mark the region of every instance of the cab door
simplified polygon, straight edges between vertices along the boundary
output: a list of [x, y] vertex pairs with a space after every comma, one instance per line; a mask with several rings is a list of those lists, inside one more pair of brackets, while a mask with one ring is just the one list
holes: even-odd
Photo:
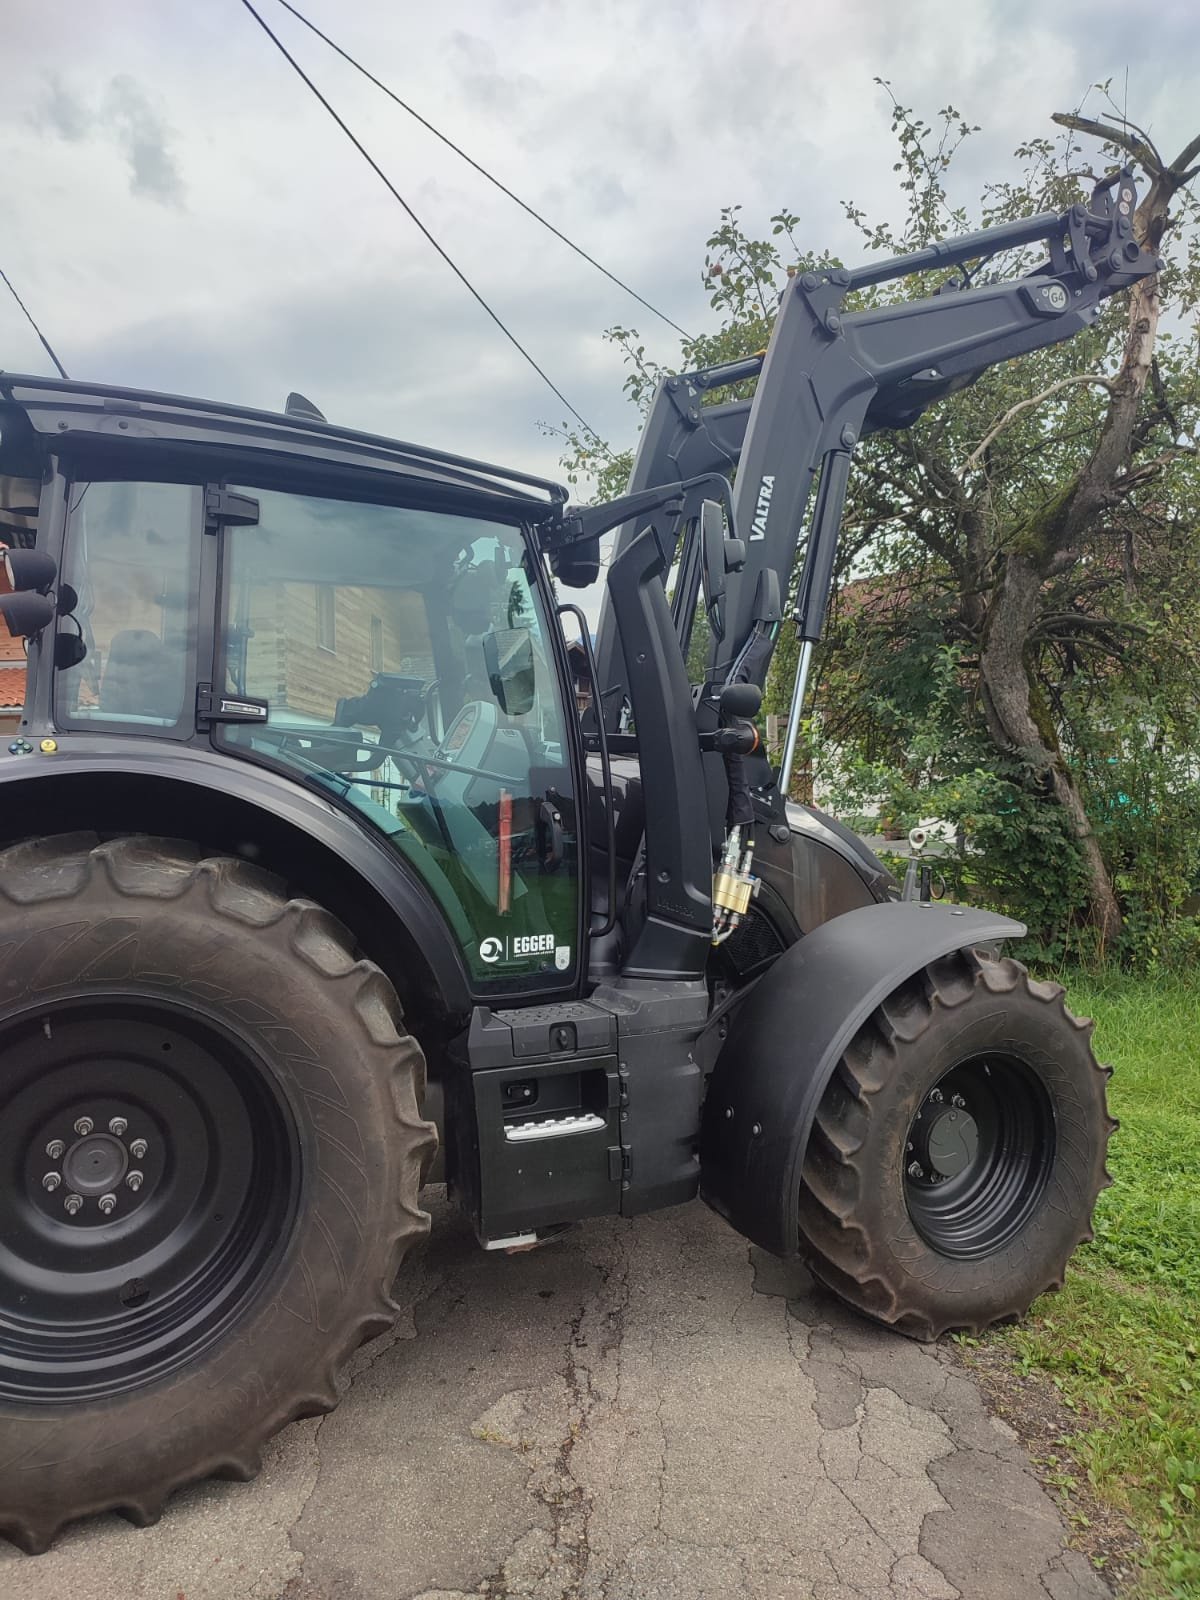
[[256, 525], [223, 527], [217, 660], [222, 694], [244, 720], [218, 723], [213, 737], [230, 753], [280, 767], [349, 808], [421, 874], [453, 930], [476, 988], [486, 993], [565, 989], [575, 983], [580, 956], [581, 917], [575, 791], [556, 635], [550, 622], [537, 568], [519, 527], [448, 512], [289, 493], [250, 484], [234, 490], [259, 502]]

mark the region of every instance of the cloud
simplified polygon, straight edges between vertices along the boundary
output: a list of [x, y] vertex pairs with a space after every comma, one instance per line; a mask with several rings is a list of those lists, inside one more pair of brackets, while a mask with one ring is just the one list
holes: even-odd
[[[539, 83], [530, 74], [507, 67], [503, 71], [499, 69], [496, 50], [490, 42], [460, 29], [450, 35], [449, 62], [455, 74], [458, 88], [465, 98], [497, 114], [506, 115], [523, 100], [537, 93]], [[432, 113], [425, 112], [434, 120]]]
[[171, 135], [167, 125], [156, 112], [139, 84], [127, 74], [114, 75], [98, 104], [93, 104], [54, 74], [47, 78], [43, 93], [30, 118], [35, 127], [51, 131], [70, 144], [80, 144], [95, 134], [114, 143], [128, 164], [130, 192], [172, 207], [182, 207], [185, 192], [178, 162], [170, 147]]
[[33, 119], [36, 125], [48, 128], [69, 142], [77, 142], [85, 138], [95, 120], [93, 113], [82, 99], [72, 91], [56, 76], [51, 76], [47, 82], [44, 95]]
[[171, 205], [179, 206], [183, 204], [184, 190], [177, 160], [168, 147], [169, 137], [167, 126], [152, 108], [140, 87], [132, 78], [123, 74], [113, 78], [106, 97], [104, 115], [129, 163], [131, 175], [131, 192]]

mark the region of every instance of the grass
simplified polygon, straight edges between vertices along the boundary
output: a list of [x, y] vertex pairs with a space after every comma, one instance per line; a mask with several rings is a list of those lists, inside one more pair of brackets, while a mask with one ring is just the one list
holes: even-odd
[[1025, 1324], [992, 1336], [1023, 1372], [1044, 1372], [1084, 1423], [1068, 1445], [1098, 1498], [1125, 1511], [1143, 1542], [1141, 1594], [1200, 1600], [1200, 986], [1184, 978], [1136, 979], [1118, 976], [1070, 979], [1068, 997], [1074, 1012], [1095, 1017], [1097, 1055], [1116, 1068], [1109, 1089], [1110, 1108], [1122, 1123], [1109, 1148], [1113, 1183], [1097, 1205], [1095, 1240], [1077, 1252], [1064, 1292], [1037, 1302]]

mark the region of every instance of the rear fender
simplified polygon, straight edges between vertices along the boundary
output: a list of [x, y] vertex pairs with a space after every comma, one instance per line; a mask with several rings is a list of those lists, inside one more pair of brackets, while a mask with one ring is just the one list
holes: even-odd
[[460, 1026], [472, 1007], [465, 967], [449, 926], [424, 884], [369, 826], [318, 794], [268, 768], [233, 759], [207, 748], [115, 735], [59, 735], [52, 759], [0, 759], [0, 843], [10, 843], [32, 835], [88, 829], [101, 833], [148, 833], [195, 839], [203, 848], [244, 855], [288, 879], [291, 892], [314, 898], [350, 927], [363, 951], [385, 969], [405, 1005], [435, 1019], [440, 1029]]
[[743, 1235], [777, 1256], [792, 1257], [799, 1251], [798, 1196], [804, 1155], [818, 1104], [836, 1065], [855, 1033], [886, 996], [923, 967], [954, 950], [1023, 936], [1023, 924], [977, 909], [910, 902], [892, 902], [853, 909], [819, 926], [785, 951], [738, 1008], [709, 1080], [701, 1134], [701, 1196]]

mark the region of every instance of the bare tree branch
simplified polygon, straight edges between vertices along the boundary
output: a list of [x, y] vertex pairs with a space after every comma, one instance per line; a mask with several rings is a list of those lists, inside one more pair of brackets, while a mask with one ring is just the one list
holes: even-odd
[[1140, 463], [1118, 478], [1113, 487], [1114, 493], [1123, 494], [1153, 478], [1163, 469], [1182, 456], [1195, 456], [1200, 453], [1194, 445], [1178, 444], [1165, 450], [1157, 456]]
[[1082, 374], [1067, 377], [1057, 381], [1039, 393], [1024, 400], [1011, 407], [972, 452], [958, 472], [960, 482], [970, 470], [977, 465], [992, 442], [1024, 411], [1043, 402], [1065, 388], [1080, 384], [1096, 385], [1104, 388], [1111, 394], [1113, 386], [1109, 379], [1099, 374]]
[[[1133, 136], [1125, 130], [1095, 119], [1084, 117], [1076, 113], [1054, 113], [1051, 120], [1060, 126], [1088, 134], [1122, 149], [1132, 156], [1153, 176], [1157, 176], [1163, 171], [1163, 162], [1151, 143]], [[1185, 155], [1185, 160], [1192, 159]]]

